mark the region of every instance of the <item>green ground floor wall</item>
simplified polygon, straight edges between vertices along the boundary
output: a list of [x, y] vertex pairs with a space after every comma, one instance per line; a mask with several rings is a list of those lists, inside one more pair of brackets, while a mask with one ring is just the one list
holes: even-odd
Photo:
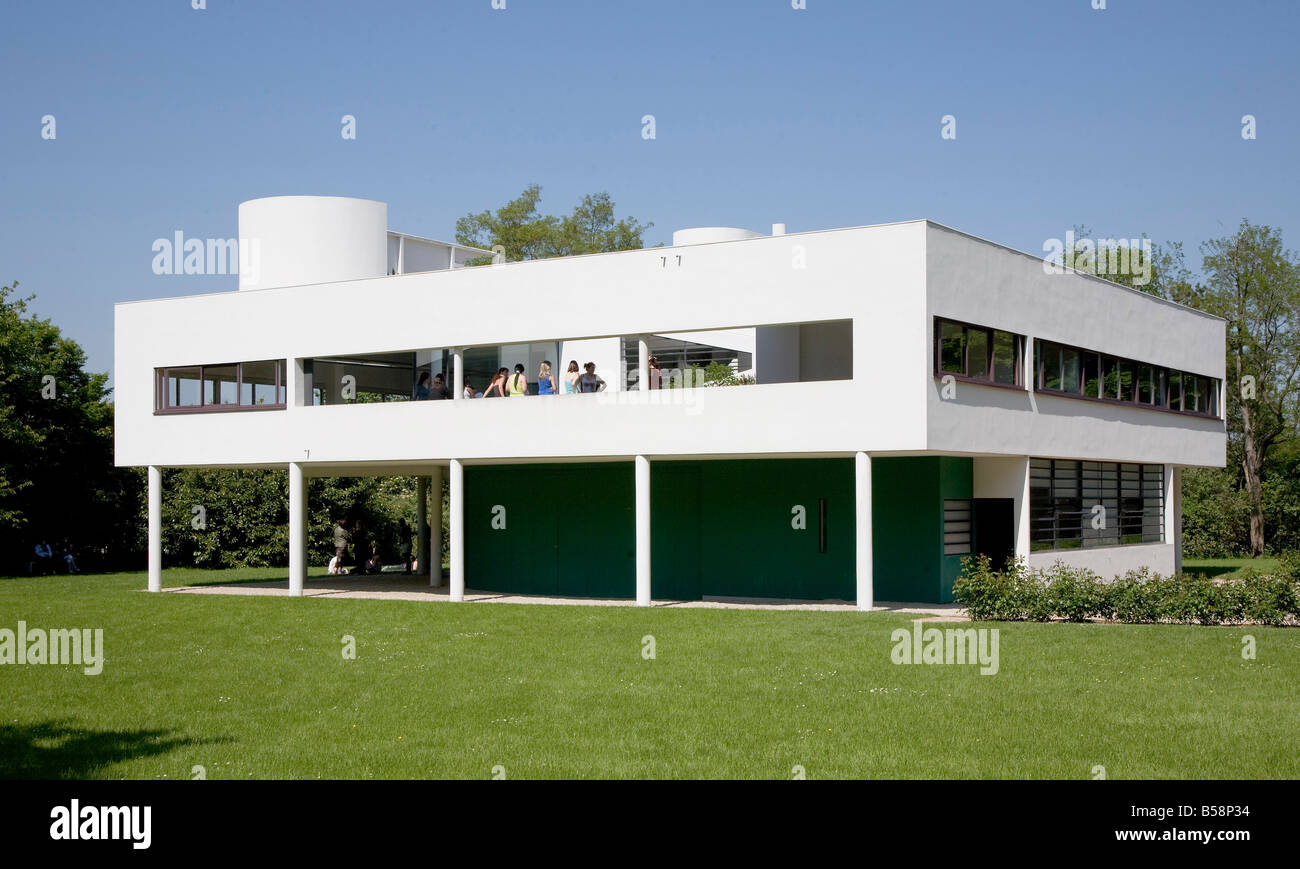
[[[655, 461], [651, 465], [652, 597], [689, 600], [705, 597], [747, 597], [851, 601], [855, 599], [855, 482], [852, 458]], [[634, 471], [632, 462], [466, 467], [466, 581], [469, 588], [509, 593], [632, 599], [635, 591]], [[942, 555], [943, 498], [971, 498], [971, 459], [940, 457], [879, 458], [873, 461], [873, 524], [876, 599], [947, 602], [960, 558]]]
[[874, 595], [877, 600], [913, 602], [952, 602], [952, 584], [961, 572], [960, 557], [943, 555], [943, 500], [948, 499], [969, 499], [973, 497], [973, 464], [970, 458], [930, 456], [873, 459], [872, 465], [873, 487], [873, 569]]

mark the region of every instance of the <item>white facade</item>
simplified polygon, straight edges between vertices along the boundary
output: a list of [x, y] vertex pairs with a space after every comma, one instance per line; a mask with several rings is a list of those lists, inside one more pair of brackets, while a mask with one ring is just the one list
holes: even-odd
[[[301, 467], [304, 476], [417, 473], [466, 463], [761, 456], [843, 457], [938, 454], [975, 457], [975, 496], [1016, 498], [1018, 553], [1028, 555], [1028, 457], [1159, 463], [1167, 467], [1225, 464], [1223, 420], [964, 383], [947, 399], [933, 369], [935, 316], [1023, 334], [1026, 363], [1037, 337], [1223, 380], [1224, 322], [1084, 274], [1047, 275], [1041, 260], [925, 221], [768, 236], [741, 230], [697, 230], [676, 234], [673, 247], [465, 268], [455, 267], [484, 252], [387, 232], [382, 203], [314, 197], [287, 197], [243, 204], [239, 228], [263, 239], [260, 287], [235, 292], [123, 303], [115, 306], [116, 464], [135, 466]], [[310, 406], [302, 386], [303, 360], [319, 357], [521, 344], [558, 342], [557, 377], [569, 358], [593, 362], [612, 390], [602, 394], [513, 401], [466, 400]], [[676, 334], [732, 336], [715, 343], [753, 350], [759, 383], [745, 388], [619, 391], [619, 339]], [[288, 408], [270, 411], [174, 414], [154, 412], [156, 369], [266, 359], [288, 359]], [[1174, 566], [1175, 543], [1074, 552], [1091, 566]], [[420, 259], [420, 271], [399, 267], [420, 244], [441, 256]], [[799, 370], [843, 378], [788, 383]], [[831, 329], [852, 335], [848, 344], [821, 340]], [[1035, 552], [1035, 564], [1064, 556]]]

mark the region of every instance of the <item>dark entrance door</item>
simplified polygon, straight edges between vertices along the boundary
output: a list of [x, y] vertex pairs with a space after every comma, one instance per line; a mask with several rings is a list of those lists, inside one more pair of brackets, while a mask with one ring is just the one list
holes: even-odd
[[973, 500], [973, 513], [974, 549], [975, 553], [989, 556], [993, 570], [1002, 570], [1015, 559], [1015, 531], [1014, 500], [1009, 498], [978, 498]]

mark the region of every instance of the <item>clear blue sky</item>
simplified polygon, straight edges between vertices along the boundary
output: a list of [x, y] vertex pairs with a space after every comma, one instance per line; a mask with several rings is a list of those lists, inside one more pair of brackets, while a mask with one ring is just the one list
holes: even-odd
[[[1197, 266], [1201, 241], [1229, 233], [1242, 218], [1278, 226], [1291, 246], [1300, 247], [1300, 6], [1292, 0], [1112, 0], [1099, 12], [1086, 0], [812, 0], [799, 12], [786, 0], [510, 0], [503, 12], [486, 0], [371, 2], [209, 0], [203, 12], [185, 0], [0, 0], [0, 204], [0, 281], [39, 295], [34, 305], [86, 348], [92, 370], [111, 370], [113, 302], [234, 289], [235, 277], [154, 276], [151, 243], [159, 237], [233, 237], [239, 201], [278, 193], [347, 195], [387, 201], [391, 228], [450, 240], [457, 216], [503, 204], [531, 181], [543, 185], [543, 210], [567, 213], [585, 192], [609, 191], [621, 213], [654, 222], [646, 243], [668, 242], [675, 227], [730, 224], [765, 231], [782, 220], [792, 232], [926, 217], [1032, 253], [1079, 223], [1104, 236], [1182, 240]], [[940, 117], [957, 117], [957, 140], [940, 139]], [[1241, 139], [1241, 116], [1257, 117], [1258, 139]], [[342, 115], [357, 117], [357, 140], [340, 138]], [[640, 138], [645, 113], [657, 118], [657, 140]], [[41, 139], [41, 117], [56, 116], [57, 139]]]

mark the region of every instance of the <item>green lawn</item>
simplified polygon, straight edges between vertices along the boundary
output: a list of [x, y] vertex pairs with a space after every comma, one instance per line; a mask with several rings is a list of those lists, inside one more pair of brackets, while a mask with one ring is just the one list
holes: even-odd
[[1262, 556], [1257, 558], [1243, 557], [1194, 559], [1186, 557], [1183, 561], [1183, 569], [1185, 573], [1200, 573], [1215, 577], [1236, 578], [1242, 568], [1251, 568], [1261, 573], [1270, 573], [1279, 567], [1278, 557]]
[[[1109, 777], [1300, 777], [1300, 631], [1295, 629], [1071, 624], [1000, 624], [1000, 673], [982, 677], [973, 666], [893, 665], [891, 630], [911, 625], [906, 615], [486, 604], [146, 594], [143, 573], [100, 576], [0, 580], [0, 628], [103, 628], [106, 655], [102, 674], [88, 677], [76, 666], [0, 665], [0, 776], [189, 778], [197, 764], [212, 778], [490, 777], [497, 764], [511, 777], [789, 777], [797, 764], [811, 777], [1089, 777], [1099, 764]], [[285, 575], [274, 570], [214, 573], [167, 571], [166, 585]], [[1242, 635], [1257, 638], [1257, 660], [1242, 660]], [[343, 634], [357, 638], [357, 660], [341, 657]], [[656, 659], [642, 659], [642, 637], [655, 637]]]

